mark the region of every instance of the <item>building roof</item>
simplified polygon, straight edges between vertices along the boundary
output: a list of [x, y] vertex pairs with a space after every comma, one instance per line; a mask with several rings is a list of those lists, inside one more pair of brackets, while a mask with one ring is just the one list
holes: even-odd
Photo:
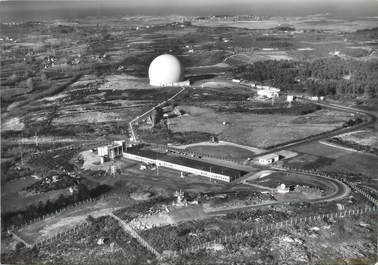
[[147, 149], [129, 148], [128, 147], [127, 152], [128, 153], [156, 160], [159, 160], [192, 168], [205, 171], [224, 175], [229, 176], [233, 179], [240, 177], [246, 174], [246, 171], [239, 170], [227, 167], [217, 165], [202, 161], [192, 159], [185, 157], [169, 155], [151, 150]]
[[261, 159], [268, 160], [276, 157], [280, 155], [276, 153], [271, 153], [269, 154], [263, 155], [257, 158], [260, 160]]

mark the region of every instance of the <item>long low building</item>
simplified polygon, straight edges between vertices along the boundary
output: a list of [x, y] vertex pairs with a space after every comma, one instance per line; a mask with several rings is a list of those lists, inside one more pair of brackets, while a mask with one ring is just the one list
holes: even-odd
[[235, 179], [240, 177], [247, 173], [247, 172], [227, 167], [217, 165], [201, 161], [179, 156], [173, 156], [147, 149], [132, 148], [128, 148], [126, 152], [123, 153], [123, 157], [148, 164], [155, 164], [156, 166], [168, 168], [183, 172], [189, 173], [206, 177], [226, 182], [230, 182]]

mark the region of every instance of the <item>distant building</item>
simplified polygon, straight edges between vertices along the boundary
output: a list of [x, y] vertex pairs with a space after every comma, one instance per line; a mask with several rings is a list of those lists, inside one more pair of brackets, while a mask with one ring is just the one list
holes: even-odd
[[268, 165], [273, 163], [279, 161], [279, 157], [280, 158], [278, 154], [275, 153], [264, 155], [260, 157], [258, 157], [258, 160], [257, 160], [259, 164], [264, 165]]
[[122, 154], [126, 148], [126, 142], [123, 140], [119, 141], [114, 141], [112, 144], [104, 146], [98, 147], [97, 150], [98, 156], [103, 157], [107, 157], [111, 159], [113, 159], [117, 157], [121, 157], [122, 155]]
[[276, 188], [276, 192], [281, 193], [287, 193], [289, 192], [289, 188], [287, 188], [285, 184], [281, 184]]
[[210, 142], [214, 143], [218, 143], [218, 139], [217, 136], [210, 136]]
[[280, 89], [272, 87], [266, 86], [255, 86], [258, 88], [257, 93], [257, 95], [263, 97], [272, 98], [279, 97], [279, 95]]
[[190, 86], [190, 81], [188, 80], [184, 81], [178, 82], [169, 83], [166, 83], [158, 85], [155, 86], [165, 87], [169, 87], [182, 86]]
[[295, 98], [293, 95], [287, 95], [287, 102], [293, 102]]
[[332, 51], [334, 52], [329, 52], [329, 55], [337, 57], [341, 57], [342, 55], [341, 51]]
[[313, 96], [309, 98], [311, 101], [324, 101], [325, 97], [324, 99], [324, 96]]

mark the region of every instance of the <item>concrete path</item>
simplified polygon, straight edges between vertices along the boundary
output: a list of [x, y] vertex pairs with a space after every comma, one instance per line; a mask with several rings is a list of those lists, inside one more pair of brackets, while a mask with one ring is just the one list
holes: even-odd
[[125, 232], [129, 234], [134, 238], [142, 245], [145, 247], [151, 252], [159, 259], [161, 259], [161, 254], [155, 249], [146, 241], [129, 225], [123, 220], [117, 216], [112, 213], [109, 216], [113, 218], [118, 221], [118, 222], [121, 226]]
[[26, 247], [31, 248], [32, 248], [32, 245], [28, 243], [23, 239], [17, 235], [12, 231], [10, 231], [10, 233], [15, 240], [24, 244]]
[[375, 154], [362, 151], [361, 151], [351, 148], [346, 147], [336, 144], [324, 141], [320, 140], [322, 141], [319, 141], [319, 143], [335, 148], [344, 150], [350, 152], [355, 152], [366, 155], [371, 156], [377, 157], [377, 155], [375, 155]]
[[207, 141], [203, 141], [205, 142], [191, 143], [193, 144], [183, 145], [176, 145], [172, 147], [180, 149], [185, 149], [190, 147], [201, 146], [234, 146], [239, 148], [248, 150], [256, 154], [258, 154], [266, 151], [265, 149], [253, 147], [251, 146], [238, 144], [236, 143], [224, 141], [219, 141], [216, 143], [211, 142]]
[[250, 183], [250, 182], [245, 181], [241, 183], [247, 185], [261, 189], [271, 191], [271, 192], [275, 190], [275, 189], [261, 185], [257, 184]]

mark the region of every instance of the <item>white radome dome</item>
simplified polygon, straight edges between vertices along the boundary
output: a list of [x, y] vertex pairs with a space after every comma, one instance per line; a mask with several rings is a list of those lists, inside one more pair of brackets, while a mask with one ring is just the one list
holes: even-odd
[[150, 85], [155, 86], [162, 86], [169, 85], [173, 83], [182, 81], [184, 74], [183, 68], [179, 60], [175, 56], [168, 54], [164, 54], [155, 58], [150, 64], [148, 72], [150, 81]]

